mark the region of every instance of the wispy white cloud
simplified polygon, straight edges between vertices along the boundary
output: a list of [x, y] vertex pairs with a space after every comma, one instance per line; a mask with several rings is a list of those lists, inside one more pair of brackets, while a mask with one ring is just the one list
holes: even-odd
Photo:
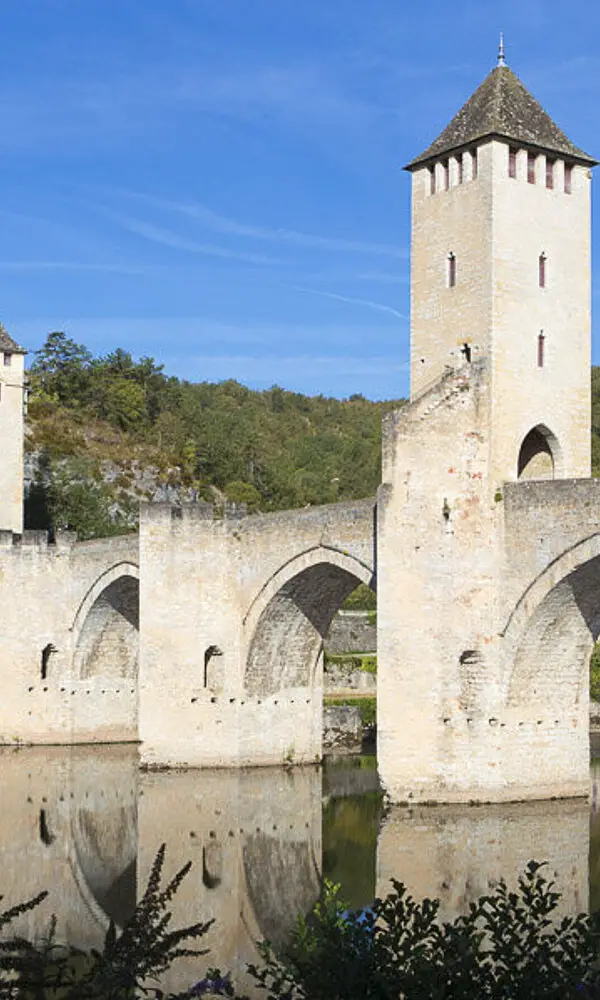
[[138, 200], [157, 208], [169, 210], [195, 220], [213, 230], [224, 234], [259, 240], [286, 243], [307, 248], [373, 255], [379, 255], [402, 259], [408, 256], [406, 249], [387, 244], [308, 233], [286, 228], [274, 228], [245, 223], [222, 215], [207, 206], [193, 202], [182, 202], [151, 196], [140, 192], [122, 191], [122, 195]]
[[123, 229], [141, 237], [151, 242], [172, 248], [198, 254], [227, 259], [237, 260], [259, 265], [277, 265], [285, 263], [277, 258], [200, 242], [180, 235], [165, 228], [127, 214], [109, 209], [96, 205], [91, 205], [94, 210], [110, 219]]
[[139, 138], [140, 134], [159, 129], [174, 116], [194, 117], [196, 125], [200, 116], [241, 121], [264, 121], [265, 115], [277, 119], [281, 124], [314, 136], [324, 128], [340, 131], [362, 131], [383, 114], [382, 110], [330, 73], [325, 63], [306, 61], [295, 65], [249, 64], [240, 58], [232, 68], [224, 68], [226, 58], [216, 59], [177, 62], [166, 58], [160, 66], [137, 64], [124, 73], [121, 64], [106, 65], [103, 76], [94, 68], [86, 72], [48, 73], [33, 85], [27, 76], [4, 88], [0, 117], [0, 147], [7, 149], [30, 146], [43, 140], [46, 144], [82, 138], [95, 145]]
[[301, 286], [291, 286], [297, 291], [338, 301], [352, 305], [356, 305], [391, 314], [400, 319], [405, 320], [407, 316], [391, 306], [375, 301], [351, 297], [323, 290], [313, 289]]

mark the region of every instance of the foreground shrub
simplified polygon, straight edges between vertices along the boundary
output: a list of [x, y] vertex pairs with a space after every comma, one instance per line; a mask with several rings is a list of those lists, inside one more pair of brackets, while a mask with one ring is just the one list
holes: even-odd
[[592, 920], [584, 914], [559, 919], [556, 910], [560, 896], [541, 872], [542, 865], [532, 861], [518, 881], [518, 890], [512, 893], [502, 880], [494, 892], [471, 904], [468, 913], [450, 922], [439, 922], [439, 900], [414, 901], [403, 884], [393, 881], [393, 891], [384, 899], [377, 899], [372, 908], [359, 914], [346, 910], [339, 897], [339, 887], [327, 884], [323, 899], [307, 919], [300, 919], [286, 950], [278, 958], [267, 943], [262, 946], [263, 967], [252, 966], [250, 970], [259, 987], [267, 991], [270, 1000], [393, 1000], [589, 1000], [600, 997], [599, 981], [595, 963], [597, 941]]
[[[403, 884], [393, 881], [393, 892], [360, 913], [348, 911], [340, 899], [339, 887], [326, 883], [323, 897], [308, 918], [300, 918], [286, 949], [277, 957], [267, 942], [259, 945], [264, 965], [248, 967], [259, 990], [267, 992], [269, 1000], [600, 1000], [595, 921], [584, 914], [560, 919], [556, 912], [560, 897], [537, 863], [531, 861], [513, 893], [502, 880], [492, 893], [471, 904], [467, 914], [445, 923], [439, 920], [439, 900], [414, 901]], [[185, 992], [167, 995], [160, 989], [160, 978], [179, 956], [204, 956], [207, 951], [189, 948], [186, 942], [199, 940], [207, 931], [211, 921], [172, 931], [168, 905], [191, 866], [187, 865], [162, 889], [163, 845], [157, 854], [144, 895], [119, 936], [111, 923], [102, 951], [84, 952], [55, 943], [53, 923], [44, 942], [34, 944], [18, 937], [0, 943], [0, 1000], [181, 1000], [212, 996], [236, 997], [230, 977], [211, 969]], [[0, 933], [4, 933], [13, 920], [31, 910], [47, 896], [43, 894], [0, 914]]]
[[[187, 947], [186, 942], [200, 940], [213, 921], [199, 923], [176, 930], [170, 929], [171, 915], [168, 905], [191, 867], [189, 862], [162, 888], [161, 881], [165, 852], [164, 843], [159, 850], [153, 864], [146, 889], [133, 914], [118, 936], [114, 923], [110, 924], [102, 951], [84, 952], [55, 942], [55, 920], [52, 921], [45, 941], [34, 944], [18, 937], [0, 943], [0, 1000], [132, 1000], [139, 997], [155, 998], [159, 1000], [184, 1000], [201, 995], [198, 984], [178, 995], [166, 994], [159, 988], [160, 978], [179, 956], [204, 956], [208, 951]], [[43, 894], [0, 915], [0, 929], [5, 935], [7, 926], [15, 919], [38, 905], [48, 894]]]

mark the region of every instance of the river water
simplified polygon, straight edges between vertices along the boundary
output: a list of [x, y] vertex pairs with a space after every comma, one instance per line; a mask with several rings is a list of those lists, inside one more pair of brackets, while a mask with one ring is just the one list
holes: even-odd
[[191, 985], [211, 965], [233, 970], [244, 989], [249, 987], [241, 970], [257, 957], [255, 941], [266, 937], [279, 947], [299, 912], [306, 913], [317, 899], [323, 877], [341, 883], [343, 896], [353, 908], [368, 905], [376, 894], [385, 893], [391, 876], [406, 882], [415, 895], [440, 897], [444, 917], [453, 917], [503, 876], [511, 882], [530, 859], [546, 860], [563, 896], [561, 907], [572, 912], [600, 906], [600, 758], [592, 759], [590, 799], [490, 806], [449, 806], [383, 809], [374, 757], [347, 757], [318, 767], [232, 771], [140, 772], [135, 746], [0, 749], [0, 895], [5, 896], [1, 908], [49, 889], [49, 899], [15, 927], [31, 939], [43, 935], [52, 912], [57, 916], [57, 938], [85, 948], [100, 945], [110, 917], [120, 926], [131, 913], [160, 843], [167, 844], [167, 874], [191, 860], [194, 865], [173, 902], [174, 926], [216, 918], [203, 943], [211, 950], [205, 959], [179, 961], [163, 985], [174, 990]]

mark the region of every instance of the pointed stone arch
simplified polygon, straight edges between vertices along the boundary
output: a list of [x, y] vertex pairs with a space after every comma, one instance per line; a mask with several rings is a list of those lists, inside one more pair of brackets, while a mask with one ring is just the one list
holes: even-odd
[[69, 700], [71, 708], [72, 740], [77, 743], [96, 742], [137, 742], [138, 736], [139, 597], [139, 571], [135, 563], [121, 562], [102, 574], [89, 589], [76, 614], [72, 628], [72, 673]]
[[589, 658], [594, 644], [600, 633], [600, 533], [596, 533], [573, 546], [556, 559], [533, 581], [516, 606], [503, 633], [509, 668], [505, 677], [504, 695], [508, 706], [536, 704], [556, 708], [555, 714], [560, 717], [564, 711], [587, 715]]
[[248, 640], [243, 689], [251, 696], [268, 697], [283, 689], [311, 688], [315, 680], [315, 672], [320, 659], [322, 644], [332, 619], [347, 596], [362, 582], [375, 589], [373, 569], [347, 553], [324, 546], [316, 546], [289, 560], [268, 580], [253, 602], [246, 616], [245, 623]]
[[103, 573], [89, 589], [76, 614], [72, 629], [73, 638], [75, 678], [85, 679], [97, 675], [137, 681], [139, 616], [139, 569], [134, 563], [122, 562]]
[[517, 476], [518, 480], [529, 479], [549, 479], [560, 478], [562, 470], [562, 450], [556, 437], [550, 429], [544, 424], [540, 423], [529, 430], [521, 442], [517, 459]]

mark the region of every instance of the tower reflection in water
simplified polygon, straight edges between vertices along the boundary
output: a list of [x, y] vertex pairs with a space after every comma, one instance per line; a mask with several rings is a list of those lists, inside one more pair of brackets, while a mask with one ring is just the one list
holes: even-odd
[[16, 930], [31, 939], [43, 937], [52, 913], [57, 916], [57, 938], [84, 948], [100, 946], [111, 918], [120, 927], [132, 912], [160, 843], [167, 843], [166, 876], [191, 859], [194, 865], [172, 903], [174, 927], [215, 918], [202, 946], [210, 948], [208, 956], [176, 962], [163, 987], [178, 991], [200, 978], [209, 964], [234, 971], [246, 990], [250, 988], [241, 971], [258, 957], [255, 942], [266, 937], [279, 948], [299, 914], [308, 912], [318, 897], [322, 875], [342, 881], [344, 894], [354, 906], [368, 905], [375, 893], [386, 893], [392, 876], [404, 881], [415, 896], [440, 896], [443, 917], [453, 917], [503, 876], [511, 881], [532, 857], [547, 861], [563, 895], [563, 910], [574, 912], [588, 908], [588, 857], [590, 853], [591, 903], [596, 905], [600, 813], [596, 812], [595, 781], [599, 771], [593, 771], [590, 852], [590, 806], [582, 801], [467, 807], [394, 808], [382, 821], [374, 771], [346, 763], [335, 769], [310, 768], [140, 773], [135, 747], [0, 749], [0, 849], [2, 861], [0, 888], [6, 906], [49, 889], [49, 897], [38, 909], [22, 916]]

